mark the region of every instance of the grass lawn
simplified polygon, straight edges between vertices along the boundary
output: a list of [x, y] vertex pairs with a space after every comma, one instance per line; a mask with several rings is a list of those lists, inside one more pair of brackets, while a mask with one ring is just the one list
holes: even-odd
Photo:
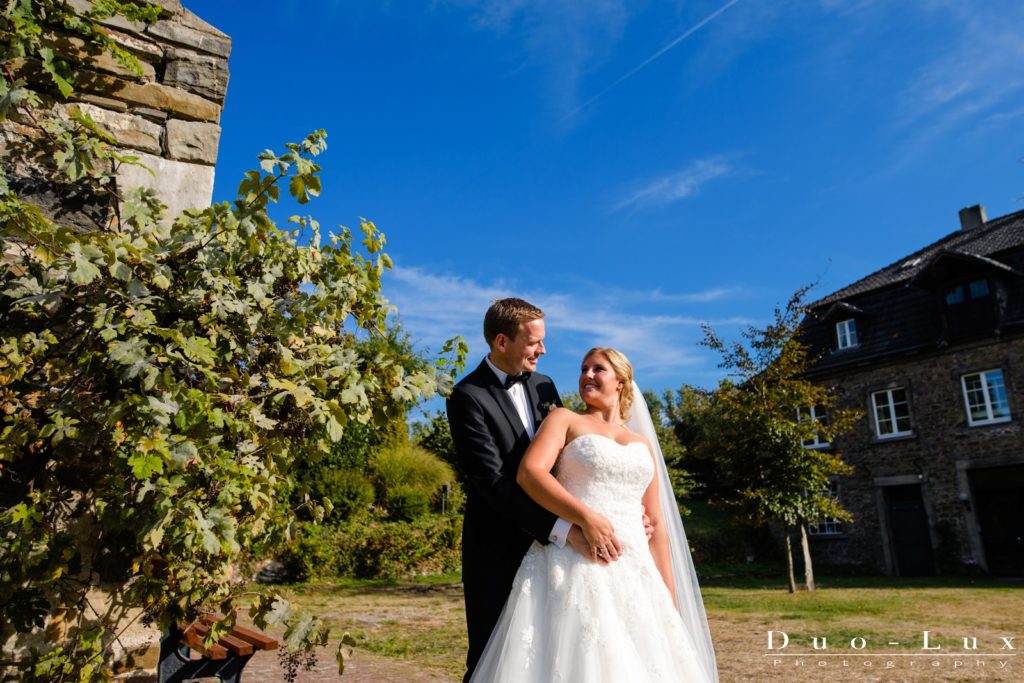
[[[715, 641], [722, 683], [756, 681], [1024, 681], [1024, 660], [1005, 647], [1002, 637], [1015, 638], [1012, 646], [1024, 649], [1024, 584], [975, 579], [899, 579], [872, 577], [844, 578], [820, 577], [817, 593], [788, 594], [781, 579], [719, 578], [704, 582], [704, 597]], [[410, 582], [343, 582], [294, 586], [285, 591], [297, 602], [324, 617], [336, 633], [347, 631], [357, 638], [358, 647], [379, 655], [409, 660], [454, 682], [460, 679], [465, 648], [461, 585], [457, 576], [449, 575]], [[767, 631], [773, 631], [777, 649], [785, 632], [790, 642], [784, 650], [767, 651]], [[964, 651], [963, 637], [977, 638], [977, 650]], [[813, 637], [824, 638], [827, 650], [813, 650]], [[929, 644], [942, 649], [924, 651], [923, 632], [929, 631]], [[864, 639], [863, 650], [851, 648], [851, 639]], [[1000, 656], [980, 657], [981, 652]]]
[[467, 646], [461, 582], [458, 574], [425, 577], [414, 581], [396, 583], [381, 581], [342, 581], [289, 587], [282, 592], [297, 604], [311, 610], [326, 621], [336, 637], [347, 631], [357, 640], [357, 648], [379, 655], [414, 661], [422, 668], [434, 670], [454, 681], [461, 680]]
[[[710, 582], [702, 589], [715, 641], [722, 681], [994, 681], [1024, 681], [1024, 661], [1017, 661], [1016, 650], [1007, 650], [1001, 637], [1022, 638], [1012, 646], [1024, 645], [1024, 585], [979, 580], [870, 578], [820, 578], [816, 593], [787, 594], [783, 583], [748, 580]], [[965, 650], [963, 638], [977, 639], [977, 650]], [[942, 649], [923, 650], [924, 630], [929, 632], [928, 646]], [[772, 629], [775, 649], [768, 651], [768, 631]], [[788, 635], [788, 647], [779, 650], [784, 638], [779, 631]], [[827, 649], [814, 650], [814, 637]], [[979, 653], [1001, 655], [981, 657]]]

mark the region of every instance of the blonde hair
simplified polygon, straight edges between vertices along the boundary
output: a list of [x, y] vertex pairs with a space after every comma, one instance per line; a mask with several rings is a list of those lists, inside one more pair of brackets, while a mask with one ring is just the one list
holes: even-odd
[[630, 410], [633, 400], [633, 368], [626, 356], [616, 349], [607, 347], [596, 347], [589, 350], [584, 356], [584, 360], [596, 354], [600, 354], [604, 356], [618, 379], [624, 384], [619, 390], [619, 415], [621, 420], [625, 421], [629, 418]]

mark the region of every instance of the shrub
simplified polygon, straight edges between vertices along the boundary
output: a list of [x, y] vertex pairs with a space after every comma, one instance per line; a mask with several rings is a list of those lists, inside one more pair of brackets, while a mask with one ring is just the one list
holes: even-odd
[[329, 498], [334, 507], [333, 520], [346, 520], [360, 515], [368, 511], [375, 498], [375, 489], [371, 481], [360, 472], [352, 470], [322, 470], [318, 478], [309, 482], [311, 496], [315, 499]]
[[388, 522], [360, 519], [329, 530], [310, 524], [298, 524], [296, 537], [278, 553], [277, 558], [284, 566], [285, 573], [291, 581], [306, 581], [319, 578], [403, 578], [456, 571], [461, 567], [461, 519], [445, 516], [426, 516], [412, 522]]
[[461, 483], [465, 480], [465, 474], [458, 460], [446, 415], [440, 411], [430, 415], [428, 422], [417, 422], [412, 425], [410, 438], [414, 444], [429, 451], [450, 465]]
[[370, 459], [370, 473], [377, 487], [378, 502], [394, 520], [412, 520], [426, 513], [443, 485], [453, 483], [455, 479], [454, 473], [449, 465], [425, 449], [409, 445], [398, 445], [375, 452]]
[[387, 509], [391, 518], [397, 521], [412, 521], [427, 514], [430, 510], [430, 503], [431, 497], [425, 490], [409, 484], [399, 484], [390, 491], [386, 503]]
[[300, 582], [332, 575], [339, 556], [336, 533], [318, 525], [301, 523], [297, 527], [297, 534], [278, 555], [278, 559], [284, 567], [285, 575], [291, 580]]
[[454, 517], [430, 516], [421, 518], [413, 522], [382, 522], [354, 523], [337, 531], [337, 549], [335, 571], [338, 576], [361, 578], [407, 578], [420, 575], [457, 571], [461, 566], [461, 520]]

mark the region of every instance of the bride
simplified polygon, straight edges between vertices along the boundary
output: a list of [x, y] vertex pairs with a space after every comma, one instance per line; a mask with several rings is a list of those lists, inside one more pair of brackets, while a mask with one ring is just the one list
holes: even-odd
[[[546, 417], [520, 465], [517, 480], [530, 497], [557, 515], [580, 526], [592, 550], [589, 559], [570, 548], [534, 543], [520, 565], [511, 593], [472, 678], [472, 682], [627, 681], [678, 681], [710, 683], [718, 681], [714, 652], [689, 550], [649, 412], [632, 378], [632, 367], [623, 354], [611, 348], [594, 348], [585, 355], [579, 379], [579, 393], [587, 408], [580, 414], [558, 407]], [[645, 507], [655, 531], [649, 542], [643, 527], [641, 505]]]

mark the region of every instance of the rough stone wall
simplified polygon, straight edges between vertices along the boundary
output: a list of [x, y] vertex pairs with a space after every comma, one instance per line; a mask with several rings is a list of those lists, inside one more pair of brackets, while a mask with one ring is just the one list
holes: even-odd
[[[953, 571], [966, 560], [981, 560], [982, 549], [973, 512], [976, 504], [964, 473], [972, 468], [1024, 464], [1024, 431], [1020, 428], [1024, 413], [1024, 337], [987, 340], [948, 349], [942, 353], [900, 359], [849, 369], [820, 380], [822, 384], [837, 386], [843, 406], [862, 409], [866, 414], [853, 431], [835, 443], [846, 460], [856, 468], [854, 474], [840, 479], [840, 501], [857, 519], [845, 525], [846, 534], [830, 537], [812, 537], [814, 558], [823, 563], [867, 566], [890, 574], [895, 570], [883, 517], [881, 487], [902, 483], [920, 483], [938, 572]], [[970, 427], [968, 423], [961, 382], [963, 373], [1002, 368], [1012, 417], [1009, 422]], [[896, 439], [876, 439], [870, 397], [873, 392], [897, 386], [906, 387], [910, 404], [913, 435]]]
[[[106, 24], [112, 38], [136, 55], [142, 67], [141, 77], [128, 70], [111, 57], [86, 55], [81, 39], [53, 34], [54, 51], [84, 65], [79, 73], [71, 103], [54, 105], [54, 114], [65, 117], [72, 107], [78, 107], [110, 134], [124, 150], [136, 156], [152, 173], [138, 166], [123, 165], [118, 176], [119, 189], [140, 186], [154, 188], [173, 217], [186, 208], [209, 206], [212, 194], [220, 130], [219, 121], [228, 85], [228, 59], [231, 49], [231, 39], [183, 7], [180, 0], [150, 0], [164, 8], [160, 20], [151, 25], [129, 22], [117, 16]], [[0, 155], [9, 174], [31, 177], [31, 169], [19, 168], [18, 140], [27, 130], [15, 121], [0, 125]], [[43, 206], [65, 204], [64, 210], [79, 210], [70, 197], [40, 197]], [[69, 4], [80, 11], [89, 8], [89, 0], [69, 0]], [[35, 67], [30, 62], [22, 66], [31, 78]]]

